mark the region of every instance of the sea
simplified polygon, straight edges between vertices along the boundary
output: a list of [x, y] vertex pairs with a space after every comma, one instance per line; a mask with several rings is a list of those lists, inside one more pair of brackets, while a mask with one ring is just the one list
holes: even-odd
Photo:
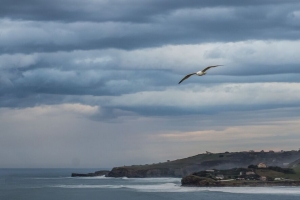
[[71, 172], [80, 173], [85, 173], [92, 172], [103, 169], [0, 169], [0, 200], [154, 200], [177, 200], [181, 199], [188, 200], [202, 199], [217, 200], [280, 200], [300, 200], [300, 187], [228, 187], [216, 188], [210, 187], [206, 188], [188, 187], [181, 187], [180, 178], [130, 178], [124, 177], [120, 178], [98, 177], [71, 177]]

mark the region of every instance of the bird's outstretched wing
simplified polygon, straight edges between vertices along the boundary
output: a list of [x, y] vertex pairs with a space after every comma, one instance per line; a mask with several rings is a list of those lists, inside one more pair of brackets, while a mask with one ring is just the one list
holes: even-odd
[[202, 70], [202, 72], [204, 72], [213, 67], [224, 66], [222, 65], [217, 65], [213, 66], [209, 66]]
[[186, 79], [193, 75], [197, 74], [196, 73], [192, 73], [187, 75], [177, 84], [179, 84], [185, 80]]

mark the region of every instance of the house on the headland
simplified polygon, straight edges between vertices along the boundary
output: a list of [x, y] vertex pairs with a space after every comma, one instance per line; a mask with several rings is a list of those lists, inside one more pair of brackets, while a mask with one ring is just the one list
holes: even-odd
[[256, 166], [259, 168], [267, 168], [267, 165], [264, 163], [260, 163]]
[[266, 181], [267, 180], [266, 176], [261, 176], [260, 179], [262, 181]]
[[274, 178], [274, 181], [279, 181], [283, 180], [283, 178]]
[[219, 180], [223, 180], [224, 179], [224, 175], [220, 174], [216, 175], [215, 178]]
[[204, 171], [208, 172], [214, 172], [216, 170], [210, 169]]
[[251, 171], [247, 171], [246, 174], [247, 175], [255, 175], [255, 172]]
[[283, 163], [283, 167], [284, 165], [285, 167], [289, 165], [289, 163]]

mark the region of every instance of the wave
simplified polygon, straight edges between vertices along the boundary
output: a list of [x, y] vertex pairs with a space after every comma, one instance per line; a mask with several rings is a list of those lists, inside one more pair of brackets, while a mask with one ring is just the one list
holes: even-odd
[[95, 184], [73, 184], [69, 185], [65, 184], [45, 186], [48, 187], [54, 187], [70, 189], [74, 188], [77, 189], [85, 189], [89, 188], [100, 189], [128, 189], [135, 190], [141, 192], [220, 192], [229, 193], [252, 194], [261, 194], [300, 195], [299, 187], [242, 187], [182, 187], [181, 185], [180, 178], [131, 178], [123, 177], [117, 178], [101, 176], [95, 177], [68, 177], [46, 178], [38, 178], [41, 179], [56, 179], [69, 178], [76, 179], [102, 179], [101, 183]]
[[48, 186], [51, 187], [61, 188], [76, 189], [80, 189], [95, 188], [112, 188], [116, 189], [124, 187], [120, 185], [85, 185], [81, 184], [79, 185], [58, 185]]
[[251, 194], [277, 194], [284, 195], [282, 194], [291, 195], [300, 195], [299, 187], [229, 187], [215, 188], [211, 187], [209, 188], [187, 187], [183, 187], [178, 184], [170, 183], [165, 183], [163, 184], [141, 185], [60, 185], [48, 186], [50, 187], [54, 187], [74, 189], [83, 189], [92, 188], [97, 189], [101, 188], [112, 189], [133, 189], [142, 192], [219, 192], [230, 193]]
[[105, 175], [103, 175], [101, 176], [87, 177], [72, 177], [70, 178], [77, 179], [113, 179], [113, 177], [105, 177]]
[[68, 179], [73, 177], [31, 177], [27, 179], [43, 180], [59, 179]]
[[237, 193], [248, 194], [291, 194], [300, 195], [300, 192], [299, 187], [224, 187], [222, 188], [206, 188], [207, 191], [216, 192]]
[[101, 176], [89, 177], [40, 177], [28, 178], [31, 179], [35, 179], [37, 180], [42, 179], [40, 180], [46, 179], [44, 180], [50, 179], [48, 180], [55, 179], [114, 179], [111, 177], [105, 177], [105, 175]]
[[119, 177], [105, 177], [105, 175], [101, 176], [91, 177], [70, 177], [68, 178], [83, 179], [107, 179], [122, 180], [130, 182], [145, 182], [162, 183], [176, 182], [180, 183], [181, 182], [181, 178], [137, 178]]
[[172, 183], [166, 183], [164, 184], [145, 185], [81, 185], [58, 185], [50, 186], [50, 187], [69, 188], [74, 188], [78, 189], [83, 188], [81, 189], [92, 188], [105, 188], [118, 189], [122, 188], [133, 189], [143, 191], [152, 192], [150, 191], [157, 192], [163, 190], [173, 189], [176, 187], [181, 187], [178, 185], [176, 185]]
[[137, 182], [146, 182], [153, 183], [151, 182], [156, 183], [179, 183], [181, 182], [181, 178], [124, 178], [128, 181]]

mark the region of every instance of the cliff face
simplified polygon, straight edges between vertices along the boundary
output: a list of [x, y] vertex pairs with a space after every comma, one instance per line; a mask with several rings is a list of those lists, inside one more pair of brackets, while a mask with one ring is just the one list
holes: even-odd
[[110, 177], [127, 177], [136, 178], [155, 177], [182, 177], [182, 173], [183, 174], [179, 169], [166, 168], [142, 169], [135, 169], [123, 167], [118, 167], [114, 168], [109, 172], [107, 176]]
[[194, 156], [182, 159], [161, 163], [154, 164], [150, 165], [139, 165], [119, 167], [115, 167], [108, 173], [107, 177], [136, 177], [140, 178], [145, 177], [183, 177], [193, 173], [197, 171], [201, 171], [209, 169], [226, 169], [243, 167], [247, 167], [252, 164], [257, 164], [262, 162], [269, 166], [278, 166], [283, 167], [284, 163], [291, 163], [300, 158], [300, 151], [287, 151], [285, 152], [280, 152], [276, 153], [272, 152], [241, 152], [209, 154], [201, 154]]

